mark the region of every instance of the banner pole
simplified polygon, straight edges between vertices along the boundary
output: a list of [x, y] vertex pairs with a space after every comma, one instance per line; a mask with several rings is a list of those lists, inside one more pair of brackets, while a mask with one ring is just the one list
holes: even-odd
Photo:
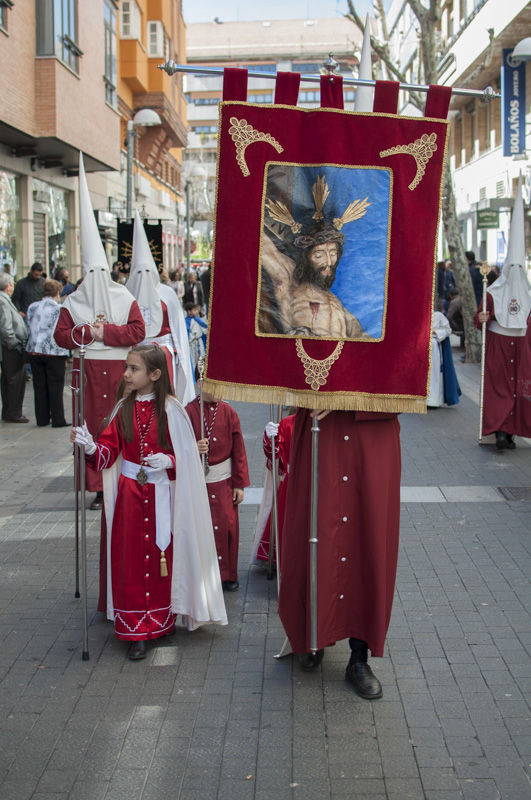
[[[88, 631], [88, 608], [87, 549], [86, 524], [85, 461], [85, 445], [79, 445], [79, 473], [81, 524], [81, 582], [83, 609], [83, 643], [82, 660], [89, 660]], [[79, 385], [80, 389], [79, 402], [79, 416], [83, 426], [85, 418], [85, 355], [86, 351], [85, 338], [85, 327], [90, 329], [92, 338], [89, 345], [95, 340], [94, 328], [88, 323], [81, 323], [73, 327], [71, 335], [73, 342], [79, 350]], [[77, 342], [74, 335], [77, 328], [81, 328], [81, 343]]]
[[[223, 76], [223, 68], [211, 67], [182, 65], [176, 64], [172, 59], [162, 65], [158, 65], [158, 69], [165, 71], [170, 76], [179, 73], [189, 73], [214, 76]], [[481, 98], [485, 103], [489, 103], [494, 99], [499, 99], [502, 95], [494, 91], [492, 87], [488, 86], [484, 90], [462, 89], [452, 87], [452, 95]], [[346, 77], [342, 80], [344, 85], [375, 87], [377, 81]], [[399, 83], [400, 90], [411, 92], [428, 93], [430, 87], [426, 85], [419, 85], [407, 83]], [[276, 80], [276, 73], [261, 73], [248, 70], [248, 77], [253, 78]], [[320, 83], [320, 76], [301, 74], [301, 82], [308, 83]]]
[[317, 573], [318, 569], [317, 560], [318, 530], [318, 500], [319, 478], [318, 464], [319, 454], [319, 438], [320, 428], [317, 416], [313, 417], [312, 434], [311, 486], [311, 506], [309, 547], [310, 591], [310, 651], [315, 656], [318, 651], [318, 590]]
[[[271, 437], [272, 455], [272, 469], [273, 499], [270, 520], [269, 551], [268, 556], [268, 567], [267, 580], [272, 580], [274, 576], [273, 563], [275, 552], [277, 556], [277, 572], [278, 570], [278, 553], [275, 548], [278, 537], [277, 529], [278, 521], [277, 488], [276, 447], [276, 437], [273, 433]], [[275, 420], [274, 409], [274, 405], [270, 403], [270, 418], [273, 423]]]
[[[479, 407], [480, 412], [479, 419], [479, 433], [478, 444], [482, 444], [482, 430], [483, 418], [484, 396], [485, 365], [486, 349], [486, 338], [487, 322], [482, 322], [481, 333], [482, 338], [481, 345], [481, 367], [480, 384]], [[479, 270], [483, 277], [482, 311], [486, 314], [487, 308], [487, 276], [490, 271], [490, 266], [484, 261]]]
[[[79, 496], [80, 492], [79, 471], [79, 464], [80, 454], [78, 445], [74, 443], [74, 480], [75, 502], [75, 598], [80, 598], [79, 579]], [[79, 415], [79, 394], [80, 392], [79, 383], [76, 387], [73, 377], [73, 382], [70, 388], [72, 389], [74, 402], [73, 427], [80, 426]], [[73, 370], [76, 374], [79, 382], [79, 370]]]

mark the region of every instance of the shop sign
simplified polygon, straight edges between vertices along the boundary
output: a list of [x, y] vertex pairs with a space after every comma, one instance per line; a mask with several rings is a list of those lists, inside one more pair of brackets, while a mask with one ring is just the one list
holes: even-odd
[[499, 229], [499, 209], [481, 209], [477, 211], [477, 229]]

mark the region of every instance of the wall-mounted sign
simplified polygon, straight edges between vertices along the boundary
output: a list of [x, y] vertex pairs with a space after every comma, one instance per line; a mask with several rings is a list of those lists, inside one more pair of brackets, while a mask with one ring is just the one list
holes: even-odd
[[499, 209], [481, 209], [477, 211], [477, 229], [499, 229]]
[[526, 111], [525, 62], [518, 62], [512, 58], [512, 49], [503, 49], [502, 54], [501, 82], [502, 94], [502, 135], [503, 155], [509, 157], [525, 153], [525, 117]]

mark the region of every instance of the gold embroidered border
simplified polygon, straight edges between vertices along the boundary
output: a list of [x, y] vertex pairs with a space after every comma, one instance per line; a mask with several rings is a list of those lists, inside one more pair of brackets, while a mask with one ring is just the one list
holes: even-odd
[[386, 157], [390, 155], [403, 154], [409, 154], [413, 156], [416, 162], [417, 170], [415, 177], [408, 187], [412, 192], [418, 186], [424, 175], [429, 160], [437, 149], [436, 139], [437, 135], [435, 132], [430, 134], [424, 134], [413, 142], [407, 145], [399, 145], [380, 152], [380, 157]]
[[299, 337], [296, 341], [296, 351], [304, 366], [305, 378], [306, 383], [310, 385], [313, 391], [317, 391], [326, 384], [331, 367], [338, 359], [343, 348], [344, 341], [339, 341], [331, 355], [324, 359], [319, 360], [311, 357], [305, 352], [303, 344]]
[[395, 395], [377, 395], [343, 392], [315, 392], [310, 389], [294, 391], [282, 387], [246, 385], [204, 378], [204, 391], [229, 401], [269, 404], [280, 404], [313, 409], [348, 410], [387, 413], [407, 413], [426, 414], [426, 397]]
[[244, 119], [239, 120], [235, 117], [230, 117], [231, 126], [228, 131], [236, 147], [236, 160], [242, 171], [244, 177], [248, 177], [250, 172], [245, 159], [245, 152], [247, 147], [251, 144], [256, 142], [263, 141], [273, 146], [280, 155], [284, 149], [279, 143], [271, 134], [260, 132], [255, 129]]
[[[278, 165], [305, 168], [329, 167], [346, 169], [365, 170], [377, 170], [387, 172], [389, 176], [389, 196], [388, 229], [384, 289], [384, 301], [382, 319], [382, 331], [380, 337], [346, 338], [340, 341], [349, 342], [361, 342], [371, 344], [384, 341], [386, 330], [387, 302], [392, 220], [393, 202], [394, 172], [391, 168], [378, 165], [359, 165], [332, 163], [314, 163], [283, 161], [267, 161], [264, 166], [264, 175], [262, 187], [262, 199], [260, 223], [260, 241], [258, 261], [257, 290], [257, 299], [255, 311], [255, 321], [254, 332], [257, 337], [271, 339], [294, 339], [293, 334], [269, 333], [263, 333], [259, 327], [259, 322], [262, 276], [262, 248], [265, 208], [265, 202], [267, 186], [267, 175], [269, 167]], [[338, 341], [337, 337], [328, 337], [320, 336], [318, 341]], [[302, 337], [314, 341], [314, 336]]]

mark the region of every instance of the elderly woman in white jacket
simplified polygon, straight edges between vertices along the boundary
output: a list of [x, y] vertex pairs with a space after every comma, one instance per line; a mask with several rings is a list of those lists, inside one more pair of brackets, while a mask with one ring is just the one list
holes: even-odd
[[2, 420], [7, 422], [24, 423], [30, 422], [22, 413], [22, 407], [24, 398], [26, 373], [23, 354], [27, 336], [26, 326], [20, 313], [11, 301], [14, 285], [13, 277], [6, 273], [0, 273], [0, 357], [2, 368], [0, 384], [2, 403]]

